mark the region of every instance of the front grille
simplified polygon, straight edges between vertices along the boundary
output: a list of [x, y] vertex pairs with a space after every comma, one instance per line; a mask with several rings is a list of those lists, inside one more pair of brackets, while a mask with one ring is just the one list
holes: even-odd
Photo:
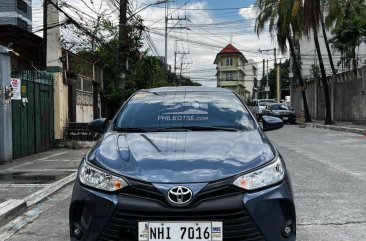
[[136, 211], [126, 210], [118, 208], [108, 223], [104, 228], [102, 232], [99, 240], [104, 241], [110, 241], [114, 240], [123, 241], [138, 241], [138, 221], [223, 221], [223, 231], [224, 241], [264, 241], [264, 238], [257, 228], [255, 224], [244, 208], [221, 211], [210, 211], [202, 212], [190, 211], [187, 209], [174, 210], [162, 212], [145, 212], [141, 213]]

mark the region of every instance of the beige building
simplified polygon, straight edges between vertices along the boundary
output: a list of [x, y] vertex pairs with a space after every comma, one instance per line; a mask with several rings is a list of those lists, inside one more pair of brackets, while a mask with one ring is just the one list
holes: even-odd
[[229, 44], [217, 54], [214, 63], [218, 66], [216, 67], [217, 71], [216, 75], [217, 77], [217, 86], [219, 87], [228, 88], [233, 90], [245, 99], [249, 91], [245, 87], [245, 64], [249, 62], [247, 60], [242, 53], [231, 44]]

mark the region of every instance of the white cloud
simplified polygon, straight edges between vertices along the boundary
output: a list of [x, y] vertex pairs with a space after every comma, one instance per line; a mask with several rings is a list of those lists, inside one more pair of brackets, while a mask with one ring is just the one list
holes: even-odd
[[250, 5], [248, 8], [241, 8], [239, 11], [239, 15], [243, 17], [244, 19], [251, 20], [255, 20], [258, 14], [258, 10], [254, 5]]

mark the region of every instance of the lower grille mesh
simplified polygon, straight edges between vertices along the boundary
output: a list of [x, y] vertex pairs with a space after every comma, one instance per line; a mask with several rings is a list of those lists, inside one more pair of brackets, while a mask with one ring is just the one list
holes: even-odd
[[264, 238], [257, 228], [245, 209], [240, 209], [225, 211], [191, 212], [188, 210], [174, 211], [161, 213], [153, 212], [148, 212], [140, 213], [133, 211], [118, 209], [103, 230], [100, 237], [101, 241], [138, 241], [138, 221], [223, 221], [223, 231], [224, 241], [264, 241]]

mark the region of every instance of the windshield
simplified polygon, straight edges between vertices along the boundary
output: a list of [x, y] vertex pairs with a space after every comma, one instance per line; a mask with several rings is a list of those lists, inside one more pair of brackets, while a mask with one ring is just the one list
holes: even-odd
[[263, 100], [259, 100], [259, 106], [265, 106], [269, 103], [275, 103], [275, 100], [270, 99], [267, 99]]
[[139, 92], [132, 97], [117, 118], [114, 130], [122, 129], [152, 131], [166, 128], [173, 129], [171, 128], [193, 127], [194, 131], [200, 129], [195, 127], [207, 127], [202, 129], [206, 130], [211, 127], [233, 128], [239, 130], [253, 130], [255, 127], [252, 117], [235, 94], [228, 92], [200, 92], [169, 91], [156, 93], [146, 92]]
[[274, 104], [276, 105], [271, 105], [272, 110], [289, 110], [289, 107], [287, 105], [279, 104]]

